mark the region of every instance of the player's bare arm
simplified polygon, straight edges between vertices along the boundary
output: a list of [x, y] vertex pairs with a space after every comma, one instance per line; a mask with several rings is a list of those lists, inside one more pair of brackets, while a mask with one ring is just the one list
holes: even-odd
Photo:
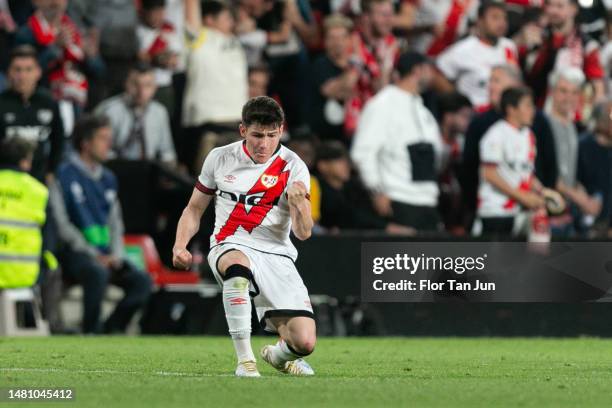
[[544, 206], [544, 199], [536, 193], [529, 191], [523, 191], [514, 188], [507, 183], [499, 173], [495, 164], [483, 164], [482, 167], [484, 179], [507, 196], [519, 202], [526, 207], [530, 209], [535, 209]]
[[204, 194], [195, 188], [191, 197], [181, 216], [178, 224], [175, 242], [173, 249], [173, 264], [176, 268], [185, 269], [189, 268], [192, 261], [192, 254], [187, 250], [187, 246], [192, 237], [198, 232], [201, 218], [204, 212], [214, 197], [215, 196]]
[[290, 214], [292, 222], [292, 230], [296, 237], [301, 240], [305, 240], [310, 237], [313, 226], [313, 222], [311, 212], [310, 202], [307, 197], [307, 189], [303, 182], [299, 181], [295, 181], [288, 189], [287, 193], [290, 210]]

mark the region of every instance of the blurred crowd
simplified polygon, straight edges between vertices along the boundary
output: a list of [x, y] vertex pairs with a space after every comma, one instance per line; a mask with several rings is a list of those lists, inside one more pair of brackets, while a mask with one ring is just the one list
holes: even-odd
[[[348, 230], [379, 230], [391, 234], [445, 234], [455, 236], [510, 236], [525, 233], [525, 215], [544, 211], [553, 237], [609, 237], [612, 184], [612, 1], [604, 0], [79, 0], [0, 0], [0, 141], [25, 140], [33, 147], [27, 171], [49, 188], [50, 218], [56, 225], [50, 241], [66, 274], [87, 287], [85, 331], [99, 331], [99, 289], [114, 278], [113, 270], [122, 270], [118, 283], [131, 290], [104, 329], [121, 331], [132, 312], [147, 299], [149, 281], [122, 257], [121, 235], [126, 231], [152, 234], [165, 261], [169, 255], [177, 220], [209, 150], [237, 140], [242, 106], [251, 96], [268, 95], [278, 100], [287, 115], [282, 142], [301, 156], [311, 170], [311, 200], [317, 233], [336, 233]], [[29, 150], [16, 148], [3, 165], [18, 165]], [[196, 245], [206, 251], [206, 219]], [[553, 192], [558, 212], [546, 205]]]

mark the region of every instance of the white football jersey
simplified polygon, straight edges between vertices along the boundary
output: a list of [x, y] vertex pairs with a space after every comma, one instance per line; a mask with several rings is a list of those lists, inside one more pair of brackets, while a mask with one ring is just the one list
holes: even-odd
[[256, 163], [249, 154], [244, 141], [240, 141], [225, 146], [213, 149], [205, 160], [195, 188], [206, 194], [215, 195], [215, 209], [216, 215], [214, 232], [211, 238], [211, 248], [224, 243], [230, 243], [242, 245], [261, 251], [290, 257], [295, 261], [298, 253], [289, 238], [291, 225], [289, 206], [286, 193], [287, 189], [293, 182], [300, 181], [310, 190], [310, 176], [307, 166], [295, 153], [281, 145], [268, 161], [262, 164]]
[[495, 46], [488, 45], [475, 36], [470, 36], [456, 43], [441, 54], [437, 60], [437, 67], [450, 81], [456, 81], [457, 90], [468, 97], [474, 106], [478, 108], [485, 106], [489, 103], [488, 86], [492, 68], [497, 65], [509, 64], [516, 65], [518, 60], [518, 54], [514, 42], [506, 38], [500, 38]]
[[[534, 135], [529, 128], [517, 129], [504, 120], [500, 120], [487, 131], [480, 143], [480, 155], [482, 164], [496, 164], [499, 175], [512, 187], [526, 191], [530, 190], [534, 175], [536, 152], [536, 143]], [[494, 217], [515, 216], [520, 210], [519, 203], [505, 195], [492, 185], [483, 179], [481, 175], [478, 197], [478, 215], [482, 217]]]

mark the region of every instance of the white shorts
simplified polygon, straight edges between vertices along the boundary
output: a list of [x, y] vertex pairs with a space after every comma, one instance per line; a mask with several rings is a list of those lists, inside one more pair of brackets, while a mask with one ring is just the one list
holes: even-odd
[[217, 282], [222, 286], [223, 280], [217, 269], [217, 262], [222, 255], [232, 250], [239, 250], [249, 259], [250, 269], [253, 275], [253, 280], [250, 284], [249, 292], [254, 302], [257, 315], [261, 325], [268, 332], [278, 332], [270, 321], [270, 317], [292, 317], [301, 316], [314, 318], [313, 312], [308, 292], [293, 262], [289, 257], [262, 252], [239, 244], [228, 243], [219, 245], [212, 248], [208, 256], [208, 261]]

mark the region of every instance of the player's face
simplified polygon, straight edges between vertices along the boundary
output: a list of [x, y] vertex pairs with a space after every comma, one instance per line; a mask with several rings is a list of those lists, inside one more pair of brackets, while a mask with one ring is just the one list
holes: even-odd
[[10, 64], [8, 72], [8, 79], [13, 90], [19, 94], [23, 95], [30, 94], [34, 91], [41, 76], [41, 70], [37, 62], [33, 58], [28, 57], [24, 58], [17, 58]]
[[553, 89], [552, 98], [553, 107], [555, 111], [564, 116], [570, 117], [575, 113], [579, 103], [580, 91], [579, 87], [573, 84], [565, 79], [561, 78]]
[[283, 132], [283, 126], [273, 127], [275, 126], [262, 126], [257, 124], [253, 124], [246, 127], [241, 124], [240, 129], [241, 136], [245, 138], [246, 142], [246, 147], [253, 160], [258, 163], [263, 163], [267, 162], [277, 149]]
[[533, 120], [535, 113], [535, 109], [533, 101], [531, 96], [524, 96], [520, 101], [517, 107], [518, 115], [521, 126], [532, 126]]

